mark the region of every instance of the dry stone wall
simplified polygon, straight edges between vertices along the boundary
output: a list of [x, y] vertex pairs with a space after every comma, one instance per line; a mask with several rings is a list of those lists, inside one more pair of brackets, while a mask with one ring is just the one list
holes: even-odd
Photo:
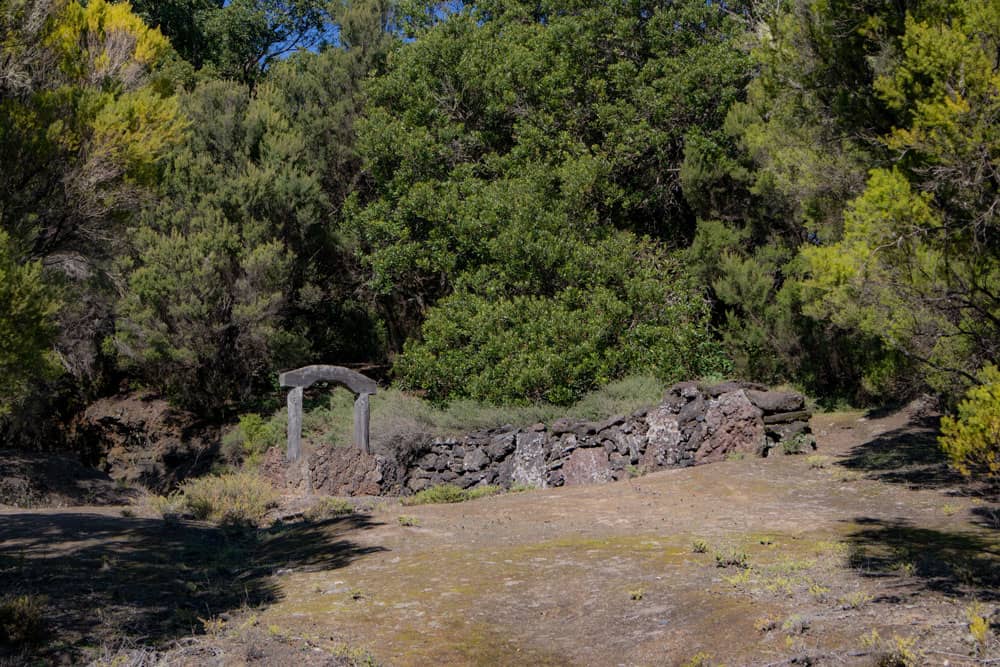
[[757, 384], [736, 382], [708, 385], [690, 382], [672, 386], [659, 406], [594, 422], [562, 419], [520, 428], [512, 425], [470, 433], [462, 437], [429, 439], [370, 456], [354, 448], [320, 448], [299, 464], [285, 464], [277, 448], [268, 453], [263, 469], [274, 481], [289, 488], [335, 494], [408, 494], [441, 484], [453, 484], [463, 488], [492, 484], [507, 487], [522, 485], [539, 488], [602, 483], [622, 479], [634, 473], [719, 461], [732, 453], [765, 456], [777, 446], [795, 441], [795, 448], [815, 447], [802, 394], [773, 391]]

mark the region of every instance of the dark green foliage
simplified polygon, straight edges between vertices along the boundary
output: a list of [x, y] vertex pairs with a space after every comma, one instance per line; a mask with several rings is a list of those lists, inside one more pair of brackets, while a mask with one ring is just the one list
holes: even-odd
[[212, 74], [246, 83], [255, 83], [270, 65], [285, 55], [303, 49], [317, 48], [331, 40], [334, 35], [334, 18], [329, 11], [336, 5], [320, 0], [174, 0], [132, 0], [132, 7], [149, 25], [159, 28], [182, 57], [195, 68], [209, 67]]
[[[653, 250], [631, 262], [626, 257], [619, 257], [625, 275], [610, 277], [608, 285], [569, 286], [551, 296], [521, 296], [493, 299], [463, 290], [451, 295], [430, 311], [422, 329], [423, 340], [408, 344], [395, 369], [405, 386], [426, 389], [431, 397], [438, 400], [466, 397], [496, 403], [542, 400], [559, 404], [570, 404], [584, 393], [630, 371], [655, 373], [667, 381], [726, 372], [728, 367], [707, 326], [707, 306], [693, 289], [683, 287], [684, 277], [666, 259], [658, 266]], [[615, 277], [624, 280], [622, 285], [613, 285]]]
[[348, 226], [356, 235], [395, 348], [419, 332], [423, 342], [409, 342], [396, 368], [405, 385], [423, 388], [439, 399], [469, 396], [495, 401], [540, 399], [563, 403], [628, 371], [652, 371], [668, 376], [719, 370], [719, 357], [709, 341], [701, 299], [658, 243], [642, 239], [642, 233], [673, 246], [688, 238], [693, 222], [677, 176], [687, 132], [713, 136], [749, 74], [748, 60], [735, 42], [740, 26], [718, 7], [695, 1], [659, 5], [587, 3], [569, 9], [557, 2], [538, 9], [514, 2], [491, 3], [461, 12], [420, 31], [415, 42], [397, 48], [386, 74], [372, 83], [370, 104], [358, 135], [375, 190], [347, 211]]

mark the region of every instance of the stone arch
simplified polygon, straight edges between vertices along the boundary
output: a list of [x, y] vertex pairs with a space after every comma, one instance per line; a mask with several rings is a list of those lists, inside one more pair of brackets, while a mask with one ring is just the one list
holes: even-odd
[[291, 461], [297, 460], [301, 453], [302, 408], [303, 390], [315, 383], [323, 381], [343, 386], [355, 394], [354, 419], [354, 444], [366, 453], [371, 454], [369, 434], [370, 413], [369, 396], [377, 393], [377, 384], [372, 379], [344, 367], [328, 365], [312, 365], [279, 374], [279, 382], [282, 387], [291, 387], [287, 397], [288, 415], [287, 442], [287, 459]]

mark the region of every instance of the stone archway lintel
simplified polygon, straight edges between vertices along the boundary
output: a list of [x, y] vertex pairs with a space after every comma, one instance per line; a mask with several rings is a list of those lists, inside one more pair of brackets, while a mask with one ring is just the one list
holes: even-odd
[[344, 386], [355, 394], [354, 421], [354, 444], [370, 455], [369, 426], [370, 419], [369, 396], [377, 393], [377, 385], [372, 379], [344, 367], [328, 365], [312, 365], [279, 374], [279, 382], [281, 386], [291, 388], [287, 398], [288, 416], [287, 441], [287, 460], [292, 461], [299, 459], [301, 451], [302, 407], [303, 390], [315, 383], [325, 381]]

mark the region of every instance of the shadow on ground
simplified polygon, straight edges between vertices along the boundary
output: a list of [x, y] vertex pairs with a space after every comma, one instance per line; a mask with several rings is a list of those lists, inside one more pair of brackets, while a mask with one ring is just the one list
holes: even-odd
[[889, 431], [853, 448], [838, 464], [852, 470], [868, 473], [869, 477], [885, 482], [903, 484], [911, 488], [938, 488], [965, 484], [966, 480], [948, 466], [947, 460], [937, 443], [939, 419], [935, 417], [915, 418], [904, 427]]
[[852, 521], [859, 527], [846, 538], [851, 546], [849, 564], [864, 576], [874, 577], [895, 576], [917, 587], [956, 597], [971, 596], [984, 601], [1000, 601], [1000, 540], [990, 533], [975, 532], [945, 531], [916, 527], [903, 520], [888, 521], [864, 517]]
[[281, 596], [277, 578], [284, 569], [332, 570], [383, 548], [361, 546], [349, 539], [350, 533], [375, 526], [366, 515], [354, 515], [322, 522], [292, 524], [261, 531], [232, 532], [207, 524], [82, 513], [24, 513], [0, 517], [0, 597], [8, 595], [44, 596], [47, 600], [46, 621], [50, 636], [60, 640], [46, 650], [72, 659], [81, 649], [123, 640], [154, 645], [202, 630], [202, 621], [230, 611], [272, 603]]

